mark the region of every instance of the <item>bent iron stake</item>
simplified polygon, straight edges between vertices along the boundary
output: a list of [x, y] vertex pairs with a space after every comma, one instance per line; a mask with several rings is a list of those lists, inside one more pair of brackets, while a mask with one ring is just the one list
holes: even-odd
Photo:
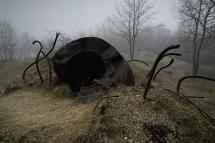
[[215, 79], [203, 76], [184, 76], [186, 77], [182, 77], [181, 80], [180, 78], [177, 84], [177, 90], [176, 88], [177, 92], [176, 95], [183, 98], [195, 108], [197, 109], [202, 116], [206, 119], [215, 127], [215, 119], [206, 112], [204, 111], [197, 105], [192, 101], [188, 98], [191, 96], [186, 96], [182, 94], [180, 94], [180, 88], [182, 84], [185, 80], [192, 79], [201, 79], [210, 81], [215, 82]]
[[177, 95], [180, 96], [180, 88], [183, 82], [184, 81], [190, 79], [201, 79], [210, 81], [215, 82], [215, 79], [203, 76], [184, 76], [186, 77], [182, 77], [181, 80], [180, 78], [177, 84], [177, 90], [176, 88], [177, 92]]
[[[49, 77], [50, 79], [49, 80], [51, 85], [52, 78], [51, 80], [52, 76], [51, 65], [51, 61], [48, 56], [52, 53], [55, 48], [56, 43], [60, 35], [60, 33], [56, 33], [56, 36], [53, 44], [51, 49], [46, 53], [48, 54], [46, 54], [41, 50], [43, 50], [43, 46], [41, 42], [39, 41], [38, 40], [33, 42], [34, 46], [37, 42], [40, 46], [40, 49], [35, 59], [35, 61], [26, 67], [22, 75], [22, 78], [25, 82], [25, 77], [27, 72], [32, 66], [36, 65], [37, 71], [41, 81], [41, 85], [43, 82], [43, 78], [40, 71], [39, 66], [39, 62], [40, 62], [45, 59], [48, 61], [49, 67]], [[43, 56], [41, 59], [40, 56], [41, 52], [43, 55]]]
[[174, 63], [174, 59], [172, 57], [170, 61], [167, 65], [166, 65], [160, 68], [154, 75], [153, 80], [156, 80], [157, 75], [163, 70], [169, 67]]
[[171, 46], [165, 49], [160, 53], [155, 61], [155, 62], [152, 68], [148, 74], [147, 77], [148, 78], [145, 90], [143, 97], [143, 99], [146, 99], [148, 93], [150, 89], [151, 83], [157, 68], [157, 67], [162, 59], [168, 56], [181, 56], [181, 54], [179, 53], [166, 53], [172, 50], [180, 48], [180, 45], [174, 45], [172, 46]]

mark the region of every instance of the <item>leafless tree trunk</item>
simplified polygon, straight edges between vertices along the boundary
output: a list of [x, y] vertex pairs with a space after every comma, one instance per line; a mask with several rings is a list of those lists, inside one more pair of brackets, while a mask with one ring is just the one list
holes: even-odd
[[143, 26], [149, 19], [152, 15], [151, 16], [152, 5], [147, 1], [149, 0], [123, 0], [121, 4], [118, 8], [116, 17], [112, 21], [114, 25], [116, 33], [119, 35], [128, 42], [129, 45], [130, 59], [133, 60], [135, 56], [135, 52], [136, 40], [142, 30]]
[[214, 27], [215, 23], [215, 2], [212, 0], [184, 0], [180, 2], [182, 3], [181, 7], [180, 12], [183, 19], [183, 23], [185, 23], [189, 34], [192, 38], [193, 56], [193, 75], [194, 75], [198, 74], [200, 62], [200, 58], [201, 50], [204, 46], [204, 43], [206, 39], [207, 39], [211, 32], [211, 27]]
[[200, 54], [202, 48], [203, 48], [205, 40], [206, 40], [208, 34], [207, 33], [208, 30], [211, 25], [211, 21], [213, 25], [214, 23], [215, 25], [215, 3], [210, 1], [211, 2], [207, 2], [209, 3], [204, 5], [206, 5], [205, 8], [206, 8], [202, 17], [203, 18], [201, 23], [200, 24], [202, 27], [202, 34], [200, 40], [199, 46], [197, 50], [196, 63], [196, 68], [197, 72], [199, 68]]

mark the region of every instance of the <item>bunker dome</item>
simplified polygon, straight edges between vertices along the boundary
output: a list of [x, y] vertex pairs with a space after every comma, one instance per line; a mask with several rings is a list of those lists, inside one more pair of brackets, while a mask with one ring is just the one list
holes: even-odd
[[79, 91], [81, 86], [84, 85], [93, 83], [93, 81], [98, 81], [105, 84], [112, 85], [122, 84], [130, 86], [134, 85], [134, 77], [132, 71], [129, 66], [129, 65], [124, 59], [118, 51], [111, 45], [105, 41], [99, 38], [95, 37], [85, 37], [71, 42], [67, 44], [58, 50], [56, 52], [52, 60], [53, 60], [54, 70], [59, 79], [69, 84], [71, 89], [74, 91]]

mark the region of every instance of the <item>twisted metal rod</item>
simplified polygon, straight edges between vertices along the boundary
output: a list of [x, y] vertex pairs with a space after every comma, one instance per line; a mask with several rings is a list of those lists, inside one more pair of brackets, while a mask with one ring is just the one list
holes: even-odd
[[177, 95], [180, 96], [180, 88], [183, 82], [184, 81], [190, 79], [201, 79], [210, 81], [215, 82], [215, 79], [209, 77], [201, 76], [184, 76], [186, 77], [182, 77], [181, 80], [180, 78], [177, 84], [177, 89], [176, 89], [177, 91]]
[[40, 47], [40, 50], [39, 50], [35, 59], [34, 62], [27, 66], [24, 71], [22, 75], [22, 79], [25, 80], [25, 77], [28, 70], [35, 65], [36, 65], [36, 67], [38, 74], [40, 78], [41, 84], [43, 83], [43, 78], [40, 71], [38, 63], [39, 63], [39, 60], [41, 52], [43, 48], [44, 47]]
[[199, 111], [199, 112], [204, 118], [209, 120], [210, 123], [214, 126], [215, 126], [215, 119], [206, 112], [204, 111], [197, 105], [189, 99], [189, 96], [184, 96], [186, 95], [180, 94], [180, 92], [181, 86], [184, 81], [190, 79], [201, 79], [210, 81], [215, 82], [215, 79], [208, 77], [202, 76], [198, 76], [198, 75], [196, 76], [187, 76], [183, 77], [180, 79], [179, 80], [177, 84], [177, 90], [176, 88], [177, 92], [177, 96], [182, 97], [195, 108]]
[[162, 59], [168, 56], [179, 56], [182, 54], [176, 53], [166, 53], [172, 50], [174, 50], [180, 48], [180, 45], [173, 45], [165, 49], [160, 53], [156, 59], [154, 64], [148, 75], [147, 74], [148, 79], [144, 93], [143, 98], [144, 99], [146, 99], [148, 93], [150, 89], [151, 83], [154, 76], [154, 74], [156, 71], [157, 67]]
[[[162, 54], [161, 56], [158, 62], [159, 62], [157, 65], [158, 67], [158, 65], [160, 62], [160, 61], [166, 57], [171, 56], [182, 56], [182, 54], [180, 53], [169, 53], [165, 54], [165, 52], [163, 56]], [[148, 78], [152, 75], [150, 74], [153, 74], [152, 70], [151, 69], [149, 73], [148, 73], [146, 77]], [[167, 50], [167, 52], [168, 52], [168, 51]], [[157, 60], [158, 60], [158, 59], [157, 58]], [[156, 70], [155, 69], [155, 71], [156, 71]]]
[[[48, 54], [46, 54], [43, 52], [42, 51], [43, 47], [40, 41], [35, 41], [32, 43], [39, 43], [40, 45], [41, 46], [39, 51], [34, 62], [27, 66], [24, 71], [22, 75], [22, 79], [25, 80], [26, 73], [31, 67], [35, 65], [38, 66], [38, 63], [45, 59], [47, 59], [48, 61], [48, 57], [52, 52], [55, 48], [56, 44], [57, 41], [60, 35], [60, 33], [56, 33], [56, 36], [53, 44], [51, 49], [46, 53]], [[41, 58], [39, 58], [41, 53], [43, 53], [43, 57]], [[49, 58], [49, 63], [51, 61]], [[39, 71], [41, 70], [36, 70]]]
[[[51, 60], [48, 56], [47, 58], [47, 62], [49, 67], [49, 84], [51, 87], [52, 81], [52, 69]], [[41, 53], [44, 57], [46, 55], [44, 51], [41, 51]]]
[[38, 59], [39, 61], [40, 55], [41, 54], [44, 47], [43, 46], [41, 42], [37, 40], [35, 42], [34, 40], [32, 44], [34, 45], [39, 44], [40, 48], [40, 49], [37, 55], [35, 60], [36, 64], [35, 63], [37, 71], [42, 85], [44, 81], [44, 80], [42, 75], [40, 71], [39, 64]]
[[[173, 95], [177, 97], [182, 98], [188, 103], [192, 105], [201, 115], [202, 117], [209, 121], [209, 124], [210, 122], [212, 126], [215, 127], [215, 119], [208, 114], [208, 113], [204, 111], [197, 105], [192, 101], [191, 102], [190, 97], [192, 98], [194, 97], [188, 96], [184, 96], [186, 95], [182, 94], [179, 96], [180, 95], [176, 92], [169, 89], [164, 89], [167, 91], [173, 93]], [[205, 97], [200, 97], [203, 98]]]
[[[49, 84], [51, 87], [52, 81], [52, 70], [51, 59], [49, 57], [48, 55], [46, 59], [49, 67]], [[40, 45], [40, 47], [44, 47], [43, 46], [41, 42], [39, 41], [34, 41]], [[44, 58], [46, 56], [45, 52], [41, 51], [41, 53], [43, 56]], [[45, 48], [43, 48], [43, 49], [44, 49]]]
[[[46, 58], [48, 64], [49, 74], [49, 84], [51, 87], [52, 81], [52, 69], [51, 60], [48, 55]], [[34, 44], [38, 43], [41, 48], [44, 49], [44, 47], [42, 43], [40, 42], [42, 41], [37, 41], [39, 40], [33, 42]], [[43, 56], [44, 58], [46, 56], [45, 52], [42, 50], [41, 49], [41, 53]], [[37, 63], [38, 65], [38, 62]]]
[[153, 80], [156, 80], [157, 77], [160, 72], [165, 69], [169, 67], [174, 63], [174, 59], [172, 57], [170, 61], [167, 65], [166, 65], [162, 67], [159, 69], [158, 70], [154, 75]]

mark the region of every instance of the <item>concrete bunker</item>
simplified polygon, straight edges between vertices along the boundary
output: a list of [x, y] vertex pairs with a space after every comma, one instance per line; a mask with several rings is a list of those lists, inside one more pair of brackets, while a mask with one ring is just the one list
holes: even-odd
[[53, 57], [54, 70], [58, 78], [63, 81], [69, 84], [71, 89], [76, 92], [78, 92], [81, 86], [86, 85], [90, 85], [93, 81], [98, 80], [104, 84], [113, 85], [122, 84], [130, 86], [130, 85], [134, 85], [134, 76], [130, 67], [128, 63], [124, 59], [118, 51], [111, 45], [105, 41], [99, 38], [95, 37], [85, 37], [71, 42], [67, 44], [58, 50]]

